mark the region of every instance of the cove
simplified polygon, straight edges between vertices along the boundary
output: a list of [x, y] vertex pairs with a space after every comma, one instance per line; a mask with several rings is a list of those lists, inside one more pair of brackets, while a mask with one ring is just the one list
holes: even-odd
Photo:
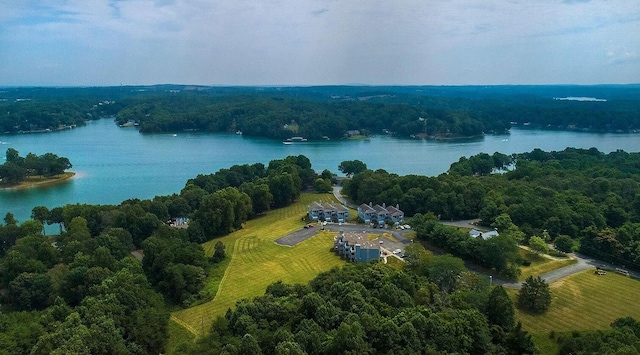
[[451, 164], [463, 156], [469, 156], [483, 152], [490, 154], [497, 151], [506, 154], [527, 152], [537, 148], [544, 150], [562, 150], [567, 147], [586, 148], [594, 147], [606, 153], [620, 149], [629, 152], [640, 151], [640, 134], [593, 133], [512, 129], [509, 135], [489, 135], [477, 139], [446, 141], [432, 141], [405, 139], [387, 136], [375, 136], [368, 140], [338, 140], [284, 144], [280, 141], [229, 134], [181, 133], [175, 134], [140, 134], [135, 128], [119, 128], [110, 118], [89, 122], [87, 126], [58, 132], [38, 134], [0, 135], [2, 163], [7, 148], [15, 148], [23, 156], [30, 152], [40, 155], [49, 152], [69, 158], [76, 176], [66, 183], [48, 187], [16, 190], [0, 190], [0, 217], [11, 211], [20, 223], [30, 218], [32, 207], [41, 205], [49, 208], [77, 203], [104, 204], [117, 204], [129, 198], [149, 199], [155, 196], [177, 193], [183, 188], [187, 180], [201, 174], [208, 174], [235, 164], [267, 163], [273, 159], [280, 159], [290, 155], [306, 155], [311, 161], [314, 169], [319, 172], [326, 169], [338, 174], [337, 166], [344, 160], [361, 159], [371, 170], [382, 169], [401, 175], [412, 174], [433, 176], [446, 172]]

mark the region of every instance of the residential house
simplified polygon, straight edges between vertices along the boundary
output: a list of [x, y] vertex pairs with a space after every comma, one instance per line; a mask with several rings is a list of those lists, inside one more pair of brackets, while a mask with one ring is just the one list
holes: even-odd
[[380, 250], [380, 239], [368, 240], [366, 233], [349, 232], [348, 234], [342, 231], [334, 237], [334, 250], [341, 256], [352, 262], [368, 262], [374, 260], [379, 260], [381, 251]]
[[374, 207], [371, 202], [370, 204], [363, 204], [358, 207], [358, 216], [367, 224], [371, 223], [375, 223], [381, 226], [385, 224], [389, 219], [395, 223], [402, 223], [404, 219], [404, 213], [399, 209], [399, 205], [387, 207], [384, 202], [382, 206], [377, 204]]
[[399, 209], [399, 205], [397, 203], [396, 206], [391, 206], [387, 207], [388, 215], [391, 220], [395, 223], [400, 224], [404, 222], [404, 212]]
[[344, 206], [340, 204], [328, 203], [324, 203], [315, 201], [308, 205], [308, 215], [311, 220], [316, 221], [320, 220], [327, 221], [332, 221], [341, 223], [347, 221], [350, 217], [349, 210]]
[[496, 231], [498, 230], [485, 231], [481, 231], [474, 229], [472, 229], [469, 233], [472, 237], [488, 239], [489, 238], [499, 235], [500, 234]]
[[358, 215], [363, 221], [366, 224], [372, 223], [373, 218], [377, 219], [377, 215], [376, 210], [374, 210], [370, 203], [369, 205], [365, 204], [360, 205], [358, 208]]

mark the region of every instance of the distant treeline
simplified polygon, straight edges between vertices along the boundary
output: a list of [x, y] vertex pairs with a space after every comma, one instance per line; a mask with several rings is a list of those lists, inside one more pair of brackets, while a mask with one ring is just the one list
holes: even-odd
[[[451, 138], [478, 136], [490, 132], [502, 133], [512, 126], [551, 129], [630, 132], [640, 128], [640, 86], [584, 86], [404, 87], [347, 87], [343, 86], [270, 88], [266, 87], [202, 87], [171, 85], [145, 87], [69, 88], [8, 88], [0, 93], [0, 116], [0, 130], [8, 133], [52, 130], [67, 126], [81, 125], [87, 120], [116, 115], [119, 125], [130, 121], [139, 123], [142, 132], [196, 131], [209, 132], [242, 132], [247, 135], [281, 139], [293, 136], [303, 136], [310, 139], [341, 138], [349, 131], [359, 130], [363, 134], [393, 133], [400, 137]], [[553, 99], [568, 96], [591, 96], [607, 101], [574, 101]]]

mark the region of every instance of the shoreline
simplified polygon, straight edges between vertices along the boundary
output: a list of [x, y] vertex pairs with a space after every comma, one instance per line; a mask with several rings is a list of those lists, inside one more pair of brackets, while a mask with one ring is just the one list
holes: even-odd
[[8, 186], [0, 185], [0, 189], [5, 190], [19, 190], [45, 186], [54, 185], [67, 181], [74, 177], [77, 174], [74, 172], [66, 172], [53, 178], [44, 178], [41, 176], [33, 178], [28, 178], [21, 182], [16, 185], [12, 185]]

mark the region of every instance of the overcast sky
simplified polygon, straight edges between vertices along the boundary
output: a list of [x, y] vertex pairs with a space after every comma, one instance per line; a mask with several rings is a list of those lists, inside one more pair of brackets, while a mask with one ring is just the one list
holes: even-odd
[[573, 84], [640, 83], [640, 0], [342, 0], [154, 0], [0, 0], [0, 85], [129, 85], [166, 83], [216, 85], [273, 85], [380, 84], [442, 85], [477, 84]]

